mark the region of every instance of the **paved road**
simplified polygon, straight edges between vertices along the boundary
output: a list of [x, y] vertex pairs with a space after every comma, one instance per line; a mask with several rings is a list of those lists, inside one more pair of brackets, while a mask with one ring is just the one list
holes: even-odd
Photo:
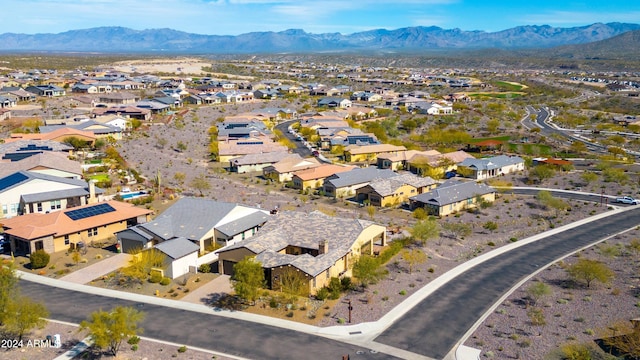
[[637, 226], [640, 220], [640, 207], [582, 225], [525, 245], [498, 256], [475, 267], [450, 281], [420, 303], [383, 332], [375, 341], [398, 348], [407, 350], [437, 359], [443, 359], [457, 344], [482, 316], [486, 312], [490, 309], [499, 298], [526, 276], [565, 256], [622, 230]]
[[291, 151], [298, 154], [304, 158], [313, 156], [312, 152], [306, 147], [304, 145], [301, 141], [297, 141], [296, 137], [292, 134], [288, 132], [288, 126], [298, 121], [299, 120], [291, 120], [280, 123], [274, 127], [281, 131], [292, 143], [296, 145], [296, 148]]
[[375, 352], [353, 345], [297, 331], [230, 318], [150, 304], [143, 304], [130, 301], [73, 291], [20, 280], [22, 293], [38, 301], [43, 301], [50, 312], [50, 318], [74, 323], [78, 323], [87, 318], [90, 312], [100, 309], [110, 309], [117, 305], [128, 306], [135, 306], [146, 313], [146, 317], [141, 325], [144, 330], [143, 336], [211, 350], [249, 359], [318, 359], [341, 360], [343, 355], [350, 355], [350, 359], [399, 359], [389, 355]]
[[530, 188], [514, 187], [505, 192], [510, 194], [527, 195], [535, 196], [542, 190], [547, 190], [555, 197], [586, 201], [614, 205], [624, 207], [630, 206], [629, 205], [616, 203], [614, 202], [616, 197], [609, 195], [604, 195], [588, 193], [578, 193], [574, 192], [566, 191], [543, 189]]

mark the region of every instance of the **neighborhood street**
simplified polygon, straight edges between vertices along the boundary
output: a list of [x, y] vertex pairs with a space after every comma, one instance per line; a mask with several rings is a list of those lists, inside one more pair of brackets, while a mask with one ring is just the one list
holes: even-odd
[[627, 211], [576, 227], [553, 235], [514, 249], [491, 259], [476, 266], [450, 281], [417, 305], [382, 333], [375, 341], [437, 359], [442, 359], [449, 354], [464, 336], [495, 303], [505, 293], [525, 277], [569, 254], [614, 234], [637, 226], [640, 215], [640, 208], [635, 208]]

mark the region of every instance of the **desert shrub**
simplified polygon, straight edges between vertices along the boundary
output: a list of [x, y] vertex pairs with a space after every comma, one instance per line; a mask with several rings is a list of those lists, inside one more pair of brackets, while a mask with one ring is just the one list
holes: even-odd
[[291, 311], [287, 313], [286, 316], [290, 318], [294, 316], [294, 315], [293, 311]]
[[402, 290], [398, 293], [403, 296], [407, 294], [406, 290]]
[[328, 289], [323, 287], [324, 288], [319, 289], [316, 295], [316, 298], [319, 300], [326, 300], [329, 296], [329, 291]]
[[353, 285], [350, 277], [344, 277], [341, 279], [341, 283], [342, 291], [347, 291], [351, 289]]
[[162, 277], [161, 281], [160, 279], [160, 284], [164, 286], [169, 285], [171, 283], [171, 279], [168, 277]]
[[148, 281], [152, 283], [159, 283], [162, 281], [163, 277], [161, 273], [157, 271], [155, 271], [151, 273]]
[[276, 308], [280, 305], [275, 297], [271, 297], [269, 301], [269, 306], [272, 308]]
[[128, 344], [133, 345], [138, 344], [140, 341], [140, 337], [133, 335], [135, 336], [130, 337], [127, 341]]
[[136, 351], [140, 348], [139, 347], [137, 344], [135, 344], [131, 346], [131, 350], [135, 352]]
[[176, 350], [180, 353], [183, 353], [187, 351], [187, 347], [186, 346], [182, 346]]
[[209, 273], [211, 271], [211, 267], [210, 264], [201, 264], [198, 269], [199, 272], [202, 273]]
[[36, 251], [30, 254], [30, 258], [31, 268], [34, 269], [38, 269], [43, 268], [47, 266], [50, 260], [50, 256], [48, 253], [43, 250], [36, 250]]

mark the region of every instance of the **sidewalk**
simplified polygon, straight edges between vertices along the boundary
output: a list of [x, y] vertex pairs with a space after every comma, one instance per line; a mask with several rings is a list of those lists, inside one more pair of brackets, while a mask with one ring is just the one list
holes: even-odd
[[95, 264], [86, 267], [73, 272], [59, 279], [63, 281], [79, 284], [87, 284], [95, 279], [105, 275], [118, 269], [129, 265], [129, 262], [132, 256], [124, 253], [120, 253], [104, 259]]

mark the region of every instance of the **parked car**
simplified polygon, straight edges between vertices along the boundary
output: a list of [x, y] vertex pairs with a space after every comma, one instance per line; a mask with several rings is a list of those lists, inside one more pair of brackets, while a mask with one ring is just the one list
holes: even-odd
[[630, 204], [636, 205], [640, 204], [640, 200], [634, 198], [629, 196], [623, 196], [625, 197], [620, 197], [616, 198], [615, 202], [617, 203]]

